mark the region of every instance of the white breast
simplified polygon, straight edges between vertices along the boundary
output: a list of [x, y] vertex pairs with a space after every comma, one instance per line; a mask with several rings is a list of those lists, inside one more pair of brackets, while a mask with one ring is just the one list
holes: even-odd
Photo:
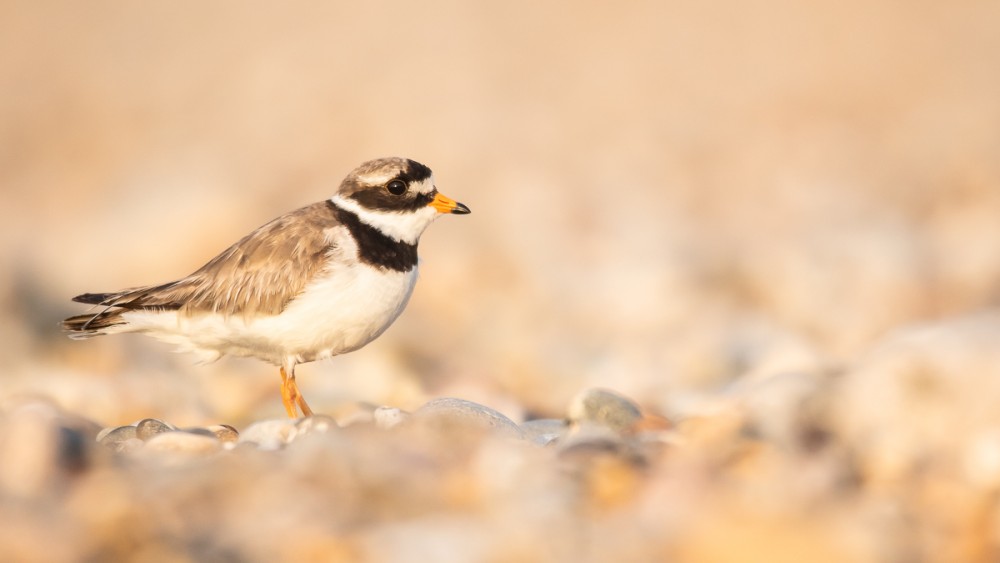
[[385, 271], [363, 264], [356, 264], [347, 268], [341, 268], [316, 280], [280, 315], [260, 319], [251, 323], [248, 328], [256, 335], [269, 339], [282, 348], [286, 356], [296, 356], [300, 362], [310, 361], [351, 351], [363, 346], [379, 336], [403, 311], [412, 293], [417, 277], [417, 267], [408, 272]]

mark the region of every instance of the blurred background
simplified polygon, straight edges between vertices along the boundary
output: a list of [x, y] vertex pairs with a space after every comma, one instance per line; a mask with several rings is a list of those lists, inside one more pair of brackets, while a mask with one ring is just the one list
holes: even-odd
[[[77, 2], [0, 0], [0, 547], [13, 560], [297, 560], [484, 561], [998, 561], [1000, 555], [1000, 176], [1000, 3], [991, 0], [794, 2], [790, 0], [509, 2]], [[211, 442], [205, 457], [174, 457], [134, 438], [131, 453], [115, 453], [91, 440], [98, 430], [156, 416], [181, 427], [231, 423], [247, 438], [256, 422], [286, 432], [275, 367], [232, 357], [207, 366], [136, 334], [71, 342], [58, 329], [59, 320], [86, 310], [73, 295], [169, 281], [188, 274], [253, 229], [284, 212], [330, 197], [346, 174], [363, 160], [390, 155], [408, 156], [434, 168], [439, 189], [474, 212], [440, 219], [421, 239], [421, 279], [406, 312], [381, 338], [355, 353], [298, 367], [299, 386], [315, 410], [343, 421], [359, 410], [369, 422], [324, 429], [274, 454], [177, 431], [161, 437]], [[580, 417], [548, 447], [458, 433], [375, 430], [369, 403], [408, 410], [449, 395], [492, 407], [515, 420], [565, 417], [595, 387], [610, 388], [640, 403], [640, 423], [589, 435]]]
[[282, 414], [274, 368], [254, 361], [227, 359], [205, 367], [155, 341], [131, 335], [73, 343], [59, 333], [58, 320], [85, 309], [69, 301], [76, 294], [166, 281], [188, 274], [249, 231], [285, 211], [329, 197], [349, 170], [366, 159], [402, 155], [432, 166], [442, 192], [472, 207], [472, 215], [438, 220], [422, 239], [421, 279], [408, 310], [383, 337], [358, 353], [299, 367], [300, 386], [318, 411], [352, 399], [411, 408], [433, 396], [452, 395], [485, 402], [514, 417], [560, 415], [572, 394], [589, 385], [615, 388], [658, 412], [681, 416], [696, 400], [756, 375], [851, 366], [894, 329], [961, 316], [996, 305], [1000, 288], [1000, 3], [974, 0], [954, 3], [879, 1], [805, 3], [782, 0], [699, 2], [471, 3], [446, 1], [414, 3], [0, 2], [0, 281], [1, 396], [43, 396], [106, 425], [158, 414], [180, 424], [215, 419], [236, 423]]

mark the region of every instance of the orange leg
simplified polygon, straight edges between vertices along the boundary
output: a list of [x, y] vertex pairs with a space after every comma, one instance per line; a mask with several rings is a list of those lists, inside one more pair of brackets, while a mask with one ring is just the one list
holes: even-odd
[[280, 373], [282, 380], [281, 390], [283, 402], [287, 413], [290, 418], [297, 418], [296, 405], [301, 410], [304, 416], [312, 416], [313, 412], [304, 399], [297, 387], [294, 374], [294, 367], [291, 374], [286, 373], [285, 367], [280, 367]]

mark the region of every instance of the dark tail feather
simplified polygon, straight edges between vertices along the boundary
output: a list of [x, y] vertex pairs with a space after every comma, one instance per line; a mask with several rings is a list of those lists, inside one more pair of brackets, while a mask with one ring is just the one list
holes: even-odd
[[127, 324], [121, 317], [121, 309], [101, 311], [97, 313], [78, 315], [65, 319], [61, 324], [62, 328], [67, 332], [69, 337], [75, 339], [83, 339], [101, 335], [106, 333], [106, 329], [118, 325]]
[[108, 333], [109, 328], [128, 323], [121, 317], [123, 313], [129, 310], [165, 310], [178, 309], [182, 305], [172, 302], [156, 301], [156, 291], [174, 286], [177, 282], [162, 285], [138, 287], [110, 293], [86, 293], [73, 297], [72, 301], [103, 307], [99, 312], [74, 316], [62, 321], [62, 328], [69, 333], [70, 338], [83, 339]]
[[72, 301], [81, 303], [98, 305], [102, 304], [106, 304], [105, 302], [120, 296], [122, 293], [85, 293], [72, 298]]

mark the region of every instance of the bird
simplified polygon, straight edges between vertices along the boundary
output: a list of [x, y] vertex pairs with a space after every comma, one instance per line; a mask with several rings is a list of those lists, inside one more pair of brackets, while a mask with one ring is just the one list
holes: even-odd
[[178, 351], [193, 352], [200, 362], [212, 362], [226, 355], [257, 358], [280, 368], [282, 402], [289, 418], [314, 415], [295, 382], [296, 365], [355, 351], [381, 335], [402, 314], [417, 281], [419, 237], [442, 214], [470, 214], [470, 208], [438, 192], [431, 168], [408, 158], [392, 157], [365, 161], [346, 176], [332, 197], [281, 215], [248, 234], [189, 275], [167, 283], [137, 287], [106, 293], [82, 293], [71, 300], [99, 308], [62, 320], [62, 328], [71, 339], [82, 339], [118, 333], [141, 333], [177, 346]]

